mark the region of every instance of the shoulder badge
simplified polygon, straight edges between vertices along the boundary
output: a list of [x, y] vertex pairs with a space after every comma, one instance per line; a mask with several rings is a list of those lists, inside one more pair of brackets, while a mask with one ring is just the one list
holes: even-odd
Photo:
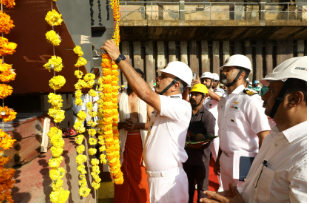
[[251, 96], [255, 94], [259, 94], [254, 90], [250, 89], [244, 89], [244, 91], [243, 92], [248, 95]]

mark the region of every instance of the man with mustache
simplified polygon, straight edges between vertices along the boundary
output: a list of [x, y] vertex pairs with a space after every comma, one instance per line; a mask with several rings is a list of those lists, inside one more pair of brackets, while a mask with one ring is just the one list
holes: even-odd
[[218, 175], [220, 172], [224, 190], [229, 189], [229, 183], [233, 182], [236, 186], [240, 186], [243, 182], [243, 178], [240, 178], [239, 173], [243, 167], [250, 168], [250, 165], [242, 166], [240, 156], [245, 156], [246, 161], [255, 156], [262, 144], [263, 139], [269, 134], [270, 130], [267, 118], [262, 107], [262, 101], [260, 96], [255, 92], [253, 90], [245, 89], [244, 84], [252, 68], [250, 60], [245, 55], [236, 54], [228, 58], [225, 63], [220, 69], [222, 70], [221, 81], [227, 88], [227, 90], [219, 102], [218, 107], [218, 121], [219, 129], [218, 134], [220, 141], [220, 146], [217, 160], [214, 167], [214, 171]]
[[130, 64], [126, 61], [124, 56], [120, 54], [118, 47], [112, 40], [107, 40], [102, 47], [117, 64], [119, 68], [126, 78], [132, 89], [138, 97], [154, 108], [155, 111], [150, 120], [149, 127], [143, 150], [143, 157], [146, 167], [146, 171], [149, 188], [149, 198], [151, 203], [157, 202], [161, 203], [165, 202], [178, 203], [188, 202], [188, 181], [187, 176], [183, 168], [183, 163], [187, 160], [188, 156], [184, 149], [186, 138], [186, 134], [191, 117], [192, 109], [189, 103], [183, 99], [182, 93], [186, 93], [192, 82], [192, 71], [185, 63], [177, 61], [171, 62], [163, 69], [159, 70], [160, 76], [156, 77], [156, 82], [155, 93], [148, 85], [138, 74]]
[[279, 65], [270, 73], [265, 78], [259, 81], [265, 86], [268, 86], [269, 91], [261, 97], [264, 101], [263, 106], [265, 109], [265, 114], [273, 118], [277, 125], [272, 128], [272, 132], [264, 139], [263, 144], [252, 165], [245, 182], [241, 187], [237, 189], [231, 185], [229, 190], [221, 193], [209, 192], [205, 192], [206, 195], [211, 196], [211, 199], [203, 198], [200, 202], [221, 202], [226, 203], [230, 202], [239, 203], [244, 202], [257, 203], [261, 202], [268, 203], [299, 203], [307, 203], [307, 56], [304, 57], [296, 57], [285, 61]]
[[[188, 160], [184, 164], [184, 169], [187, 174], [188, 178], [189, 186], [189, 203], [193, 203], [193, 199], [195, 190], [195, 183], [197, 183], [198, 195], [198, 199], [207, 197], [202, 193], [206, 190], [208, 190], [208, 185], [209, 183], [208, 178], [209, 172], [210, 150], [210, 142], [206, 143], [200, 143], [192, 145], [186, 145], [185, 149], [188, 155]], [[214, 135], [215, 117], [203, 106], [203, 102], [208, 95], [208, 91], [206, 87], [202, 84], [196, 84], [190, 91], [191, 94], [190, 101], [192, 108], [192, 115], [187, 134], [187, 140], [194, 139], [199, 139], [197, 134], [210, 135]], [[195, 133], [195, 135], [192, 134]]]

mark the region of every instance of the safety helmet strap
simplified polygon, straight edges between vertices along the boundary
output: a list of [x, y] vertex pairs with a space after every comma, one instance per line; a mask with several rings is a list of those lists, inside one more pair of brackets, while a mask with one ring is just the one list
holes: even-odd
[[229, 87], [236, 83], [241, 74], [242, 74], [243, 70], [241, 68], [234, 80], [230, 83], [224, 86]]
[[158, 94], [163, 95], [169, 88], [175, 84], [176, 84], [176, 83], [179, 79], [176, 77], [163, 91]]
[[290, 81], [292, 80], [288, 79], [284, 82], [284, 84], [278, 95], [275, 100], [275, 102], [270, 112], [270, 113], [269, 117], [274, 118], [275, 115], [280, 104], [283, 100], [283, 98], [288, 88], [290, 83], [292, 82]]

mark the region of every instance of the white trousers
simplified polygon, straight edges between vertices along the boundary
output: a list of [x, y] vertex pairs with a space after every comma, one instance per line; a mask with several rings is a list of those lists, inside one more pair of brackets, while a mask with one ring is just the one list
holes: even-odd
[[[218, 156], [219, 147], [220, 141], [219, 142], [219, 137], [215, 138], [211, 143], [211, 149], [212, 155], [214, 159], [214, 161], [216, 161]], [[218, 190], [222, 190], [220, 188], [223, 188], [222, 183], [221, 176], [220, 174], [217, 176], [219, 184], [219, 188]]]
[[150, 203], [187, 203], [189, 199], [188, 190], [188, 179], [186, 174], [182, 167], [180, 167], [178, 173], [173, 172], [172, 174], [168, 173], [164, 175], [164, 172], [152, 172], [159, 175], [150, 174], [152, 173], [148, 171], [147, 172], [147, 176], [149, 187], [150, 193], [149, 198], [150, 196]]
[[233, 179], [233, 154], [229, 154], [229, 156], [227, 156], [222, 152], [221, 156], [220, 157], [220, 171], [223, 187], [224, 190], [229, 190], [229, 183], [232, 182], [238, 187], [239, 187], [244, 183], [243, 181], [239, 181], [239, 179]]

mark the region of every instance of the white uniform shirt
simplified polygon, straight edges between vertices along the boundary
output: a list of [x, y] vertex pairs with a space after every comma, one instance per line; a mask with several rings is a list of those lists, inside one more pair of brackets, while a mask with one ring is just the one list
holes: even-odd
[[213, 90], [216, 92], [221, 92], [223, 96], [224, 92], [225, 93], [224, 89], [217, 87], [215, 87], [217, 88]]
[[270, 130], [267, 117], [264, 113], [261, 97], [257, 94], [250, 96], [243, 92], [244, 86], [242, 85], [238, 87], [229, 95], [227, 90], [225, 94], [220, 100], [218, 106], [218, 119], [219, 131], [218, 133], [220, 141], [220, 149], [228, 153], [232, 153], [235, 151], [258, 152], [258, 138], [256, 134], [263, 131]]
[[[272, 133], [267, 136], [263, 141], [261, 149], [254, 160], [245, 182], [238, 190], [241, 192], [245, 202], [256, 203], [260, 202], [275, 203], [282, 203], [289, 202], [296, 203], [298, 202], [307, 203], [307, 120], [282, 132], [281, 133], [275, 125], [272, 129]], [[265, 159], [267, 162], [267, 168], [265, 165], [261, 174], [262, 167], [262, 163]], [[257, 182], [257, 187], [255, 187]]]
[[184, 150], [187, 132], [190, 120], [191, 120], [192, 109], [190, 103], [182, 99], [181, 94], [168, 97], [160, 95], [161, 107], [161, 112], [158, 114], [156, 110], [151, 118], [150, 123], [149, 131], [145, 141], [145, 145], [143, 151], [143, 156], [147, 171], [164, 171], [172, 169], [180, 166], [189, 158], [185, 150]]
[[[217, 108], [219, 101], [217, 101], [211, 98], [212, 97], [208, 97], [204, 100], [203, 105], [209, 112], [211, 112], [216, 120], [215, 129], [215, 135], [218, 136], [218, 108]], [[221, 97], [224, 95], [220, 92], [220, 91], [216, 89], [217, 90], [214, 90], [215, 93]]]

